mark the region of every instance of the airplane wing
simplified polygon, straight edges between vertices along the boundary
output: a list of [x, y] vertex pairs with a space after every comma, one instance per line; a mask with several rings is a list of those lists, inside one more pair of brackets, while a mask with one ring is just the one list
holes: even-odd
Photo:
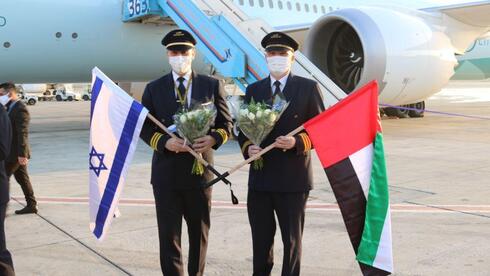
[[441, 6], [422, 9], [422, 10], [430, 12], [440, 12], [449, 16], [463, 23], [477, 27], [490, 28], [490, 1], [477, 1], [479, 2], [474, 2], [451, 5]]
[[275, 30], [287, 33], [290, 32], [295, 32], [300, 31], [307, 30], [313, 25], [313, 21], [312, 23], [297, 24], [291, 25], [285, 25], [275, 26], [274, 28]]

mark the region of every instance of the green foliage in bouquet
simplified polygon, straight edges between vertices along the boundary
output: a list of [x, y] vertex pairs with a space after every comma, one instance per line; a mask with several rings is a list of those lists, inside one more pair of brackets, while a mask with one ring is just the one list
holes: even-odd
[[[252, 99], [249, 104], [242, 103], [239, 109], [235, 113], [236, 123], [245, 136], [255, 145], [260, 145], [270, 133], [284, 111], [288, 105], [287, 101], [281, 100], [276, 101], [273, 106], [268, 105], [262, 102], [256, 102]], [[259, 158], [253, 162], [252, 167], [253, 169], [258, 170], [262, 169], [264, 165], [263, 159]]]
[[[214, 124], [217, 112], [215, 106], [211, 102], [204, 104], [194, 105], [194, 108], [182, 110], [178, 112], [174, 115], [174, 121], [178, 134], [187, 141], [192, 144], [195, 140], [208, 134], [209, 131], [213, 124]], [[192, 174], [197, 175], [204, 175], [204, 167], [198, 160], [194, 160], [192, 171]]]

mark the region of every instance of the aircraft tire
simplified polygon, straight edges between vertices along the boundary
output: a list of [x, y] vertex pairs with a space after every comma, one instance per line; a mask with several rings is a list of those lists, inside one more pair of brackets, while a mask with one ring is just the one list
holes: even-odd
[[[384, 108], [384, 112], [387, 116], [392, 117], [404, 118], [408, 118], [409, 117], [408, 112], [408, 110], [395, 108], [387, 107], [389, 108]], [[402, 105], [401, 107], [403, 107]]]
[[410, 110], [409, 112], [409, 116], [412, 118], [419, 118], [424, 117], [425, 107], [425, 101], [424, 101], [413, 104], [410, 104], [409, 107], [413, 108], [418, 109], [417, 111], [413, 110]]

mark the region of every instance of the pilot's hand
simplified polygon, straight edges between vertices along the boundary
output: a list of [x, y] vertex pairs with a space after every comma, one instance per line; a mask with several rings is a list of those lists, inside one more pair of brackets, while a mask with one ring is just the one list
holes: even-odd
[[18, 163], [23, 166], [26, 166], [28, 163], [28, 158], [24, 157], [18, 157]]
[[186, 145], [185, 144], [183, 139], [177, 138], [171, 138], [169, 139], [168, 139], [165, 145], [165, 148], [170, 151], [178, 153], [181, 152], [189, 152], [191, 149]]
[[208, 135], [204, 136], [195, 140], [193, 145], [192, 146], [193, 148], [196, 152], [201, 153], [205, 152], [212, 148], [216, 143], [216, 141], [212, 136]]
[[248, 148], [248, 153], [249, 157], [252, 157], [257, 154], [261, 151], [262, 151], [262, 148], [258, 146], [254, 145], [250, 145]]
[[280, 149], [287, 150], [288, 150], [294, 147], [296, 143], [296, 139], [294, 137], [290, 136], [279, 136], [278, 138], [277, 136], [275, 143], [275, 147]]

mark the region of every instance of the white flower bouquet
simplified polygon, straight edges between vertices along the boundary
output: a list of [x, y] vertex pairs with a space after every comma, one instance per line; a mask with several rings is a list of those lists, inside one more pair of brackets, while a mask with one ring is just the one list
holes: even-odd
[[[213, 125], [217, 114], [216, 108], [212, 102], [201, 104], [193, 104], [192, 108], [179, 111], [174, 116], [174, 122], [178, 135], [191, 144], [198, 138], [205, 136]], [[204, 171], [204, 167], [198, 160], [194, 160], [194, 164], [191, 172], [196, 175], [203, 175]]]
[[[244, 135], [255, 145], [259, 146], [270, 133], [289, 103], [277, 96], [276, 99], [272, 106], [265, 103], [254, 102], [253, 98], [249, 104], [242, 103], [239, 108], [234, 108], [235, 117], [237, 125]], [[259, 158], [253, 162], [252, 167], [253, 169], [258, 170], [262, 169], [264, 165], [263, 159]]]

